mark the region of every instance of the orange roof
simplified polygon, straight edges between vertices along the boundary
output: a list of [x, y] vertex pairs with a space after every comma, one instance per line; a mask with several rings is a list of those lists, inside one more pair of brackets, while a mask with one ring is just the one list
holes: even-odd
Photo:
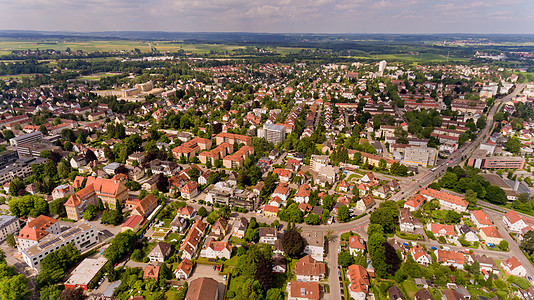
[[101, 178], [89, 177], [88, 176], [86, 186], [93, 185], [94, 185], [94, 189], [97, 194], [103, 194], [116, 196], [118, 194], [121, 183], [117, 180]]
[[369, 279], [369, 275], [367, 271], [363, 266], [359, 265], [352, 265], [348, 267], [348, 273], [351, 283], [350, 287], [351, 291], [358, 293], [359, 292], [367, 293], [370, 284]]
[[45, 230], [47, 229], [57, 222], [57, 220], [53, 218], [41, 215], [36, 218], [31, 220], [21, 229], [19, 233], [18, 238], [23, 239], [38, 241], [47, 235], [49, 233]]
[[486, 236], [487, 237], [491, 237], [496, 238], [503, 239], [502, 235], [499, 232], [496, 227], [492, 226], [487, 226], [489, 227], [485, 227], [481, 228], [481, 230]]
[[421, 194], [417, 194], [413, 196], [409, 198], [410, 199], [405, 202], [405, 205], [411, 207], [415, 208], [417, 207], [427, 199], [422, 195]]
[[160, 267], [159, 266], [147, 265], [144, 270], [144, 273], [143, 278], [152, 278], [157, 280], [159, 275], [159, 271]]
[[280, 176], [281, 177], [290, 177], [291, 175], [291, 171], [286, 169], [278, 168], [276, 168], [273, 172], [273, 174], [276, 174]]
[[136, 211], [142, 215], [144, 215], [146, 214], [148, 209], [154, 205], [155, 202], [156, 204], [158, 200], [156, 198], [153, 194], [149, 194], [146, 196], [140, 201], [137, 204], [133, 209], [134, 210], [138, 210]]
[[277, 213], [279, 209], [278, 207], [269, 205], [265, 205], [264, 207], [264, 211], [266, 212], [270, 212]]
[[418, 244], [415, 245], [415, 246], [410, 249], [410, 253], [411, 253], [415, 261], [416, 259], [416, 261], [422, 256], [426, 256], [428, 255], [426, 251]]
[[454, 195], [440, 191], [435, 190], [431, 188], [427, 188], [420, 191], [422, 195], [452, 203], [463, 207], [467, 207], [468, 206], [468, 202], [463, 199], [462, 197]]
[[481, 225], [489, 225], [489, 226], [493, 225], [493, 224], [489, 218], [490, 217], [481, 210], [477, 210], [475, 211], [471, 211], [471, 213], [477, 220]]
[[351, 236], [349, 239], [349, 248], [356, 249], [361, 249], [365, 250], [365, 247], [363, 243], [362, 243], [363, 241], [360, 237], [356, 236]]
[[193, 263], [188, 259], [185, 259], [178, 265], [176, 271], [181, 270], [187, 274], [191, 274], [190, 273], [193, 267]]
[[197, 183], [193, 181], [189, 181], [187, 184], [182, 187], [181, 192], [184, 193], [190, 194], [191, 193], [197, 189]]
[[513, 256], [502, 262], [507, 265], [510, 270], [513, 270], [517, 268], [518, 267], [522, 266], [522, 265], [515, 256]]
[[290, 297], [295, 298], [304, 299], [302, 298], [309, 299], [320, 299], [320, 290], [318, 282], [306, 282], [290, 281]]
[[304, 184], [300, 186], [299, 189], [296, 194], [295, 197], [305, 197], [310, 196], [311, 190], [310, 186], [306, 184]]

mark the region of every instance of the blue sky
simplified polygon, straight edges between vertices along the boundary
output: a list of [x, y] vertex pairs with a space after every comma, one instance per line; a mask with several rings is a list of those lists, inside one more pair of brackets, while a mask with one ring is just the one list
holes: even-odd
[[60, 30], [79, 31], [156, 30], [176, 32], [180, 31], [233, 32], [262, 32], [285, 33], [303, 32], [308, 33], [534, 33], [534, 0], [455, 0], [447, 1], [425, 0], [0, 0], [0, 29], [35, 30]]

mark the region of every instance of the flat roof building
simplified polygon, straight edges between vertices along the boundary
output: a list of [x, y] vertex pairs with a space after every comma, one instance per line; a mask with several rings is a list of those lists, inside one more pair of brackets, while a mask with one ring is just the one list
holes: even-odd
[[406, 148], [404, 156], [404, 164], [409, 165], [420, 166], [425, 167], [430, 166], [434, 166], [437, 156], [437, 149], [433, 148], [423, 147], [410, 147]]
[[264, 138], [269, 142], [271, 142], [275, 144], [283, 143], [285, 140], [286, 131], [286, 127], [284, 126], [272, 124], [265, 124], [263, 127], [263, 136], [259, 136]]
[[20, 224], [19, 219], [13, 216], [4, 215], [0, 215], [0, 242], [2, 242], [6, 239], [9, 234], [13, 234], [20, 230]]
[[107, 259], [103, 257], [96, 258], [98, 259], [86, 258], [74, 269], [69, 278], [64, 284], [66, 289], [79, 287], [82, 289], [87, 291], [90, 287], [89, 286], [90, 284], [95, 278], [103, 268], [107, 262]]
[[32, 268], [39, 271], [41, 261], [49, 254], [57, 250], [61, 247], [70, 243], [72, 243], [82, 252], [90, 248], [98, 242], [98, 231], [94, 225], [86, 221], [75, 223], [73, 227], [59, 234], [55, 235], [50, 234], [39, 242], [39, 243], [26, 249], [21, 250], [22, 257], [27, 264]]
[[9, 140], [11, 146], [17, 146], [21, 144], [30, 143], [37, 143], [42, 141], [43, 136], [42, 132], [38, 131], [34, 131], [34, 132], [18, 136]]
[[493, 156], [495, 157], [488, 157], [470, 158], [467, 163], [467, 165], [477, 168], [484, 169], [515, 169], [522, 170], [525, 163], [525, 159], [521, 157]]

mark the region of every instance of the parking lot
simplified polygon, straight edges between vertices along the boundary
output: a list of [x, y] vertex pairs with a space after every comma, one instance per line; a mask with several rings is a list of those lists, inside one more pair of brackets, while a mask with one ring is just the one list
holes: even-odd
[[211, 278], [221, 283], [225, 283], [225, 280], [224, 280], [222, 275], [219, 275], [219, 271], [214, 271], [213, 268], [214, 265], [198, 264], [196, 264], [195, 268], [191, 276], [187, 281], [190, 282], [196, 278], [205, 277]]

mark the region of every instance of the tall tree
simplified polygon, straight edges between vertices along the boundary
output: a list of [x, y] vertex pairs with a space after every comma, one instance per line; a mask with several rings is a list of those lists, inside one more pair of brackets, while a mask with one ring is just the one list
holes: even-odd
[[285, 253], [286, 253], [291, 257], [296, 257], [301, 254], [305, 246], [305, 242], [304, 239], [298, 231], [294, 230], [286, 230], [282, 238], [282, 245]]

